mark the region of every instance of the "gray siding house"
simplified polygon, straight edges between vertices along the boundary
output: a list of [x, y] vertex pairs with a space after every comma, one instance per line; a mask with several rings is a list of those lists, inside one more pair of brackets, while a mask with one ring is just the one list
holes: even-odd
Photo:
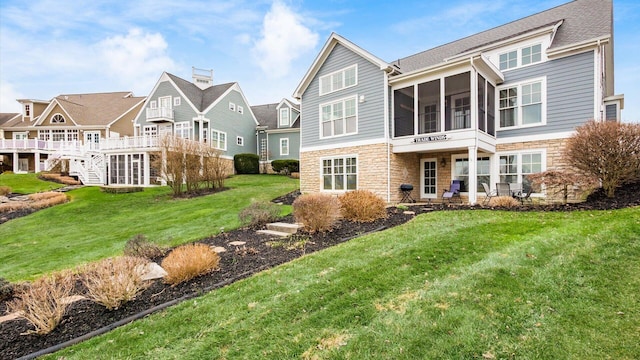
[[413, 197], [423, 200], [438, 200], [454, 179], [462, 183], [462, 196], [470, 203], [476, 203], [484, 193], [482, 184], [508, 183], [528, 189], [527, 174], [566, 167], [562, 154], [566, 139], [574, 133], [576, 127], [591, 119], [599, 121], [618, 121], [625, 97], [614, 93], [613, 48], [613, 8], [611, 0], [577, 0], [393, 62], [385, 62], [338, 34], [332, 33], [292, 96], [301, 102], [300, 136], [301, 191], [338, 193], [355, 189], [371, 190], [389, 202], [401, 201], [401, 184], [413, 184]]
[[300, 109], [299, 105], [287, 99], [283, 99], [278, 103], [266, 104], [262, 105], [252, 106], [251, 109], [259, 123], [258, 130], [258, 152], [261, 162], [269, 163], [274, 160], [292, 159], [299, 160], [300, 137], [300, 129], [299, 125], [300, 113]]

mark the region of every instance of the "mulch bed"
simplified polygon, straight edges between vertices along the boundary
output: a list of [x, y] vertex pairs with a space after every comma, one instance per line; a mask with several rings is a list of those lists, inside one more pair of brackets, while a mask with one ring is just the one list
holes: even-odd
[[[306, 254], [330, 247], [363, 234], [395, 226], [406, 222], [415, 216], [395, 208], [388, 208], [388, 218], [369, 223], [358, 223], [341, 220], [332, 232], [317, 234], [303, 233], [295, 237], [308, 240], [303, 249], [286, 250], [283, 246], [276, 247], [265, 244], [275, 238], [255, 233], [257, 228], [243, 228], [200, 240], [208, 245], [225, 247], [227, 251], [220, 253], [220, 270], [172, 287], [157, 280], [134, 300], [125, 304], [119, 310], [109, 311], [102, 306], [87, 300], [77, 301], [70, 306], [60, 325], [51, 333], [43, 336], [37, 335], [20, 335], [33, 328], [23, 319], [0, 322], [0, 359], [11, 359], [27, 356], [43, 349], [63, 343], [159, 305], [178, 299], [182, 300], [199, 295], [264, 270], [292, 260]], [[609, 199], [600, 191], [594, 192], [585, 203], [576, 204], [533, 207], [536, 211], [607, 210], [640, 205], [640, 183], [619, 190], [614, 199]], [[482, 206], [449, 205], [436, 205], [430, 206], [418, 205], [409, 208], [417, 214], [435, 210], [478, 209]], [[290, 204], [299, 193], [295, 192], [273, 201]], [[234, 241], [243, 241], [247, 243], [242, 246], [231, 246], [227, 244]], [[0, 302], [0, 315], [6, 311], [6, 302]], [[513, 210], [531, 209], [532, 207], [520, 207]], [[290, 217], [282, 220], [286, 222], [294, 222]]]

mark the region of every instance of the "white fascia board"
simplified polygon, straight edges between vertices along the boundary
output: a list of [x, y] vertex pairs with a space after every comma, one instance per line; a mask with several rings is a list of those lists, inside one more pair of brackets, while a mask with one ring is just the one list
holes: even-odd
[[604, 36], [587, 40], [580, 42], [560, 47], [547, 50], [547, 54], [549, 58], [554, 58], [571, 55], [582, 52], [590, 50], [594, 47], [601, 45], [606, 44], [610, 42], [611, 37], [609, 34]]

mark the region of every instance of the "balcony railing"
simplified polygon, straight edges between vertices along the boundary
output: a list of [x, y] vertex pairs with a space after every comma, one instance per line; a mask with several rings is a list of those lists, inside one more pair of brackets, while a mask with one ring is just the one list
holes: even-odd
[[173, 109], [167, 108], [157, 108], [153, 109], [151, 108], [147, 108], [146, 111], [146, 115], [147, 121], [172, 121], [174, 117], [173, 116]]
[[108, 150], [127, 149], [144, 148], [148, 148], [157, 147], [159, 142], [158, 140], [158, 136], [142, 136], [126, 137], [108, 139], [102, 139], [100, 143], [100, 150]]
[[32, 139], [10, 140], [12, 139], [0, 139], [0, 150], [24, 150], [28, 151], [39, 150], [56, 151], [60, 150], [69, 151], [78, 151], [83, 150], [83, 146], [82, 142], [78, 140], [70, 141], [60, 141]]

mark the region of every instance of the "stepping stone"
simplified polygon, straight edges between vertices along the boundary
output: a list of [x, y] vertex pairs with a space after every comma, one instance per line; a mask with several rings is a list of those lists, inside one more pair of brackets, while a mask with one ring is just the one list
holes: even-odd
[[162, 278], [168, 274], [161, 266], [154, 262], [150, 262], [137, 269], [137, 270], [141, 275], [142, 280], [152, 280]]
[[297, 224], [292, 224], [288, 223], [278, 222], [279, 223], [275, 223], [267, 224], [267, 229], [273, 231], [291, 234], [293, 234], [297, 233], [297, 230], [302, 227], [301, 225]]
[[228, 244], [234, 246], [241, 246], [246, 244], [246, 242], [242, 241], [231, 241], [233, 242], [229, 242]]
[[216, 246], [217, 247], [212, 247], [214, 252], [219, 253], [226, 252], [226, 249], [224, 247]]
[[257, 233], [260, 234], [272, 236], [282, 237], [286, 237], [292, 235], [291, 233], [278, 231], [272, 230], [258, 230]]

